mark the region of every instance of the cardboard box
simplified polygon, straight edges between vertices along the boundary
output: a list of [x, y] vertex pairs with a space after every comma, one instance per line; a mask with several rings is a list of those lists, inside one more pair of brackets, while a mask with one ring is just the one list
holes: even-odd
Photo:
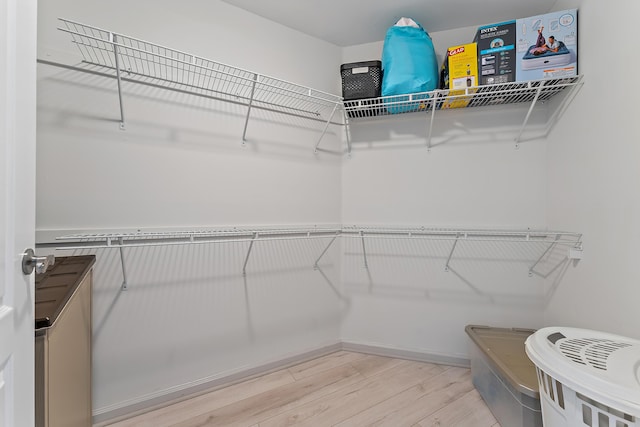
[[476, 89], [467, 90], [467, 88], [479, 86], [478, 74], [477, 43], [471, 43], [469, 44], [455, 46], [448, 48], [445, 60], [446, 67], [444, 63], [442, 68], [446, 70], [445, 85], [450, 89], [449, 96], [455, 95], [457, 97], [446, 100], [443, 104], [441, 108], [446, 109], [467, 107], [471, 97], [463, 96], [467, 93], [475, 93]]
[[[516, 76], [518, 81], [536, 80], [548, 78], [561, 78], [574, 76], [578, 74], [577, 56], [578, 51], [577, 14], [577, 9], [570, 9], [517, 20], [516, 25], [517, 44], [516, 61]], [[551, 50], [552, 41], [557, 45]], [[541, 36], [539, 46], [535, 46]]]
[[478, 68], [480, 85], [484, 85], [502, 83], [507, 83], [516, 80], [516, 57], [515, 53], [516, 33], [516, 20], [487, 25], [479, 27], [476, 33], [474, 40], [477, 44]]
[[477, 43], [464, 44], [466, 45], [455, 46], [448, 48], [447, 53], [449, 76], [449, 87], [452, 89], [463, 89], [467, 87], [478, 86], [478, 70], [477, 47]]
[[478, 28], [474, 40], [477, 44], [479, 81], [480, 85], [545, 79], [570, 77], [578, 74], [577, 53], [578, 34], [577, 30], [578, 22], [577, 9], [570, 9], [521, 19], [482, 26]]

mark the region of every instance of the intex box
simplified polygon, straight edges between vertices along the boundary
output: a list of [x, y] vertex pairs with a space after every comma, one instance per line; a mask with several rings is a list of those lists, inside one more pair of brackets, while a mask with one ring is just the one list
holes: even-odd
[[476, 33], [474, 40], [477, 44], [479, 80], [481, 85], [504, 83], [511, 82], [516, 80], [516, 58], [515, 53], [516, 31], [516, 20], [487, 25], [479, 27]]
[[577, 55], [578, 32], [577, 9], [570, 9], [516, 20], [482, 26], [478, 28], [474, 41], [478, 43], [478, 69], [481, 85], [522, 81], [570, 77], [578, 74]]
[[578, 34], [577, 29], [577, 9], [571, 9], [517, 20], [516, 25], [517, 44], [516, 61], [516, 76], [518, 81], [535, 80], [549, 78], [561, 78], [574, 76], [578, 74], [577, 53]]
[[461, 108], [467, 106], [470, 100], [469, 96], [463, 96], [467, 93], [474, 93], [476, 89], [467, 89], [479, 85], [478, 74], [477, 43], [471, 43], [469, 44], [455, 46], [448, 48], [444, 64], [443, 65], [445, 83], [446, 87], [451, 89], [448, 94], [455, 97], [451, 98], [444, 102], [441, 108], [445, 109], [450, 108]]

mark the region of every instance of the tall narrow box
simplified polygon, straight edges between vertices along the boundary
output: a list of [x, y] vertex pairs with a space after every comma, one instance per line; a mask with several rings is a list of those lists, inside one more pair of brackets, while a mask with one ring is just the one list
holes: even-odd
[[512, 82], [516, 80], [516, 57], [515, 53], [516, 35], [516, 20], [492, 24], [479, 27], [476, 33], [474, 40], [477, 44], [478, 60], [478, 68], [480, 76], [480, 85], [496, 84]]
[[478, 70], [477, 47], [476, 43], [455, 46], [448, 48], [445, 61], [447, 66], [442, 65], [446, 75], [444, 77], [447, 81], [447, 87], [451, 89], [449, 93], [450, 98], [443, 102], [442, 109], [459, 108], [466, 107], [470, 101], [470, 97], [466, 94], [473, 93], [478, 89], [468, 89], [479, 85], [478, 78]]
[[471, 43], [463, 45], [450, 47], [447, 51], [447, 55], [449, 74], [449, 87], [452, 89], [463, 89], [467, 87], [478, 86], [477, 43]]

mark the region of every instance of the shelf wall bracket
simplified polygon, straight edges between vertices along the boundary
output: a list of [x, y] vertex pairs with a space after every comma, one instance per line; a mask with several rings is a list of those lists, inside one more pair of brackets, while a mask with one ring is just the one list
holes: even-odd
[[314, 149], [314, 153], [318, 153], [318, 148], [324, 136], [325, 135], [338, 107], [339, 103], [336, 103], [333, 108], [331, 113], [327, 121], [324, 126], [323, 130], [316, 144]]
[[255, 72], [254, 76], [251, 89], [250, 97], [248, 105], [242, 137], [242, 146], [246, 145], [246, 135], [248, 124], [253, 103], [255, 92], [256, 85], [258, 81], [259, 75]]
[[431, 142], [432, 134], [434, 123], [436, 107], [436, 95], [434, 94], [432, 98], [432, 108], [429, 127], [427, 135], [426, 146], [427, 144], [427, 149], [430, 153], [431, 149]]
[[318, 263], [319, 263], [321, 259], [329, 249], [332, 245], [339, 235], [339, 233], [336, 233], [336, 234], [331, 240], [324, 250], [322, 252], [315, 262], [314, 265], [314, 269], [319, 269]]
[[361, 241], [363, 253], [364, 265], [365, 268], [368, 269], [368, 263], [366, 249], [365, 243], [365, 239], [363, 231], [360, 231]]
[[451, 259], [456, 248], [457, 244], [459, 240], [460, 235], [456, 233], [456, 237], [449, 254], [446, 262], [444, 270], [445, 272], [449, 272], [450, 267], [449, 269]]
[[542, 274], [536, 271], [532, 270], [530, 274], [530, 276], [533, 274], [542, 278], [546, 279], [552, 274], [561, 266], [567, 261], [570, 259], [568, 256], [564, 256], [561, 261], [554, 266], [547, 274]]
[[109, 33], [109, 37], [111, 42], [112, 42], [115, 61], [116, 71], [117, 86], [118, 90], [119, 102], [120, 112], [121, 116], [120, 127], [121, 130], [125, 130], [125, 118], [123, 105], [121, 77], [121, 71], [119, 61], [119, 55], [117, 41], [117, 36], [113, 33]]
[[558, 239], [559, 241], [560, 235], [556, 235], [555, 241], [550, 244], [547, 248], [536, 261], [529, 269], [528, 274], [530, 278], [533, 274], [536, 274], [543, 277], [547, 277], [541, 275], [534, 270], [534, 269], [557, 244]]
[[252, 250], [254, 243], [258, 238], [259, 237], [259, 233], [255, 232], [251, 241], [247, 252], [243, 266], [242, 272], [245, 277], [246, 275], [246, 269]]
[[122, 271], [123, 277], [123, 281], [121, 287], [121, 291], [126, 291], [128, 288], [128, 282], [127, 273], [124, 255], [122, 243], [123, 243], [121, 238], [119, 241], [120, 246], [119, 248], [121, 264]]
[[532, 112], [535, 106], [543, 88], [546, 82], [542, 81], [539, 86], [533, 99], [526, 115], [523, 123], [515, 140], [515, 148], [518, 149], [519, 145], [520, 139], [528, 122]]
[[351, 144], [350, 133], [350, 126], [348, 118], [348, 112], [345, 110], [343, 110], [345, 131], [347, 150], [347, 154], [350, 158], [352, 148]]
[[568, 106], [574, 99], [579, 89], [583, 84], [581, 80], [580, 80], [574, 84], [569, 92], [562, 101], [559, 107], [555, 111], [552, 115], [549, 120], [549, 125], [548, 125], [545, 133], [545, 137], [547, 137], [557, 121], [564, 113]]

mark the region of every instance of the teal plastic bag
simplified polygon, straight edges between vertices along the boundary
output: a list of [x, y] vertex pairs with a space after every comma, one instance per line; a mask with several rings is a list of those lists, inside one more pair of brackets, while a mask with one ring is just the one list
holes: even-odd
[[[402, 18], [397, 24], [388, 29], [383, 46], [382, 59], [383, 78], [381, 91], [383, 96], [402, 95], [433, 91], [438, 87], [438, 65], [432, 40], [422, 26], [409, 18]], [[418, 110], [426, 107], [425, 99], [429, 99], [429, 95], [413, 96], [416, 101], [404, 106], [403, 101], [408, 101], [410, 97], [394, 97], [386, 106], [388, 111], [392, 113], [398, 113]]]

